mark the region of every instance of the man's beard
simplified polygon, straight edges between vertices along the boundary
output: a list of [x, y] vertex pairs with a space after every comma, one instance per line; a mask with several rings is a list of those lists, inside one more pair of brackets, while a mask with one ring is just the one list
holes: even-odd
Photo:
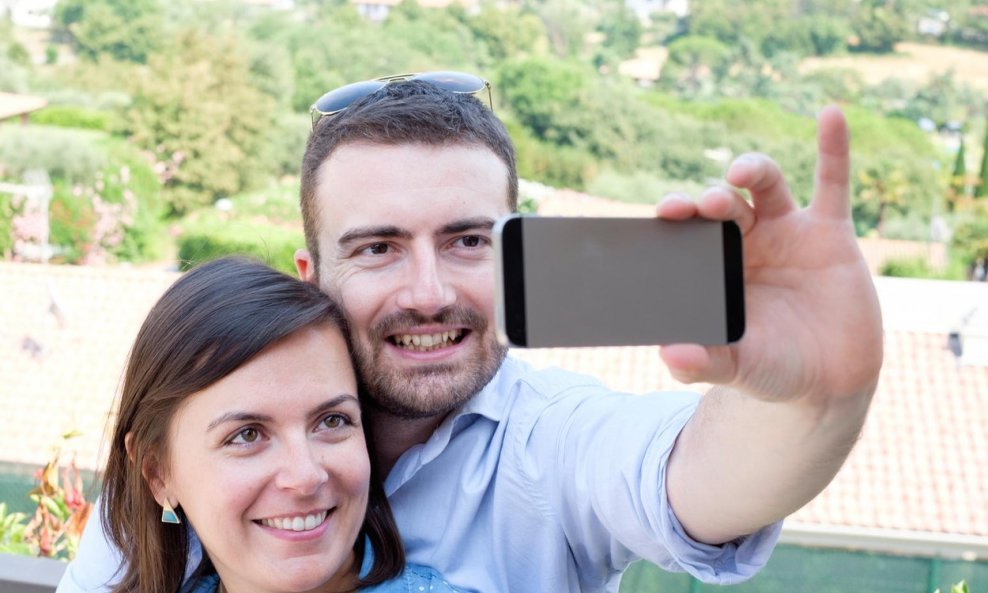
[[[368, 330], [367, 344], [352, 336], [352, 351], [364, 393], [368, 395], [372, 406], [399, 418], [412, 419], [427, 418], [445, 415], [471, 398], [492, 380], [507, 354], [507, 348], [501, 345], [492, 334], [483, 342], [488, 325], [487, 319], [475, 310], [462, 308], [449, 308], [430, 318], [413, 312], [399, 312], [382, 319]], [[384, 355], [387, 338], [411, 328], [428, 324], [462, 327], [468, 329], [473, 351], [467, 360], [454, 363], [423, 363], [413, 368], [395, 368]]]

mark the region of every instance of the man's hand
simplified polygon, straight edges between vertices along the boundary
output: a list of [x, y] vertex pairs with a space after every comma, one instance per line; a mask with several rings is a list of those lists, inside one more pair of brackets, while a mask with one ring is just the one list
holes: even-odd
[[798, 209], [776, 163], [764, 155], [748, 154], [735, 159], [726, 176], [728, 183], [751, 193], [751, 205], [733, 188], [713, 188], [695, 202], [671, 196], [658, 205], [658, 216], [670, 219], [699, 217], [736, 221], [743, 232], [746, 315], [746, 333], [738, 343], [726, 346], [671, 345], [663, 348], [662, 357], [678, 380], [712, 382], [732, 389], [716, 388], [702, 398], [699, 408], [680, 434], [669, 461], [667, 490], [674, 512], [689, 533], [702, 542], [721, 543], [752, 532], [795, 511], [819, 493], [833, 478], [859, 434], [877, 382], [883, 356], [881, 314], [870, 274], [857, 245], [851, 220], [849, 174], [849, 135], [844, 117], [835, 106], [822, 110], [818, 120], [818, 158], [814, 196], [808, 208]]
[[814, 197], [806, 209], [798, 209], [776, 163], [763, 154], [745, 154], [733, 162], [726, 176], [728, 184], [749, 190], [754, 204], [748, 204], [738, 192], [726, 187], [709, 189], [694, 203], [674, 197], [664, 200], [658, 207], [659, 217], [676, 219], [698, 216], [712, 219], [736, 221], [743, 233], [746, 315], [746, 334], [734, 345], [704, 348], [696, 345], [676, 345], [664, 347], [662, 357], [678, 380], [689, 382], [701, 381], [731, 386], [755, 397], [774, 401], [801, 398], [853, 397], [874, 391], [883, 356], [881, 316], [873, 283], [856, 241], [850, 207], [848, 130], [841, 111], [831, 106], [820, 113], [818, 136], [819, 152]]

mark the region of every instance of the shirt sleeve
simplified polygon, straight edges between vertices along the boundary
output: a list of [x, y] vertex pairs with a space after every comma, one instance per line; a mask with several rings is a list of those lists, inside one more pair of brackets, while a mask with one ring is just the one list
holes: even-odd
[[[119, 550], [111, 543], [103, 529], [101, 517], [101, 501], [97, 500], [85, 528], [75, 558], [68, 564], [55, 593], [108, 593], [113, 584], [119, 581], [124, 574], [122, 557]], [[187, 579], [198, 565], [202, 557], [201, 546], [194, 532], [190, 528], [190, 553], [185, 578]]]
[[677, 436], [694, 412], [700, 395], [686, 392], [664, 392], [638, 396], [608, 392], [602, 388], [575, 388], [549, 402], [533, 422], [526, 444], [525, 459], [532, 480], [563, 531], [581, 570], [596, 571], [602, 564], [617, 572], [641, 557], [669, 571], [685, 571], [706, 583], [731, 584], [750, 578], [767, 562], [781, 529], [781, 523], [774, 524], [744, 538], [716, 546], [695, 541], [688, 536], [674, 514], [666, 494], [666, 466]]
[[103, 530], [101, 518], [101, 501], [97, 500], [84, 529], [75, 558], [68, 565], [56, 589], [56, 593], [105, 593], [122, 575], [122, 558], [118, 549], [111, 544]]

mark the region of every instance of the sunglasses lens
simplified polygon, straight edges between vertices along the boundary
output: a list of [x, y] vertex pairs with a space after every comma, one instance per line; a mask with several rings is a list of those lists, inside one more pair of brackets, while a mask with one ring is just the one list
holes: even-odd
[[460, 72], [452, 71], [437, 71], [418, 74], [410, 78], [412, 80], [420, 80], [434, 84], [444, 89], [458, 93], [474, 93], [483, 89], [486, 84], [484, 80], [476, 76]]
[[386, 81], [372, 80], [349, 84], [331, 91], [325, 94], [317, 100], [313, 106], [315, 111], [325, 114], [329, 114], [334, 113], [346, 108], [358, 100], [374, 92], [386, 85]]

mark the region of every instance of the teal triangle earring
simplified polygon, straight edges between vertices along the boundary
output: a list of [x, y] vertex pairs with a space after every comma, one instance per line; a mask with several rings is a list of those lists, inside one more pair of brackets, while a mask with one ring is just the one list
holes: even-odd
[[180, 524], [181, 520], [174, 509], [167, 500], [163, 504], [161, 519], [161, 523], [176, 524]]

